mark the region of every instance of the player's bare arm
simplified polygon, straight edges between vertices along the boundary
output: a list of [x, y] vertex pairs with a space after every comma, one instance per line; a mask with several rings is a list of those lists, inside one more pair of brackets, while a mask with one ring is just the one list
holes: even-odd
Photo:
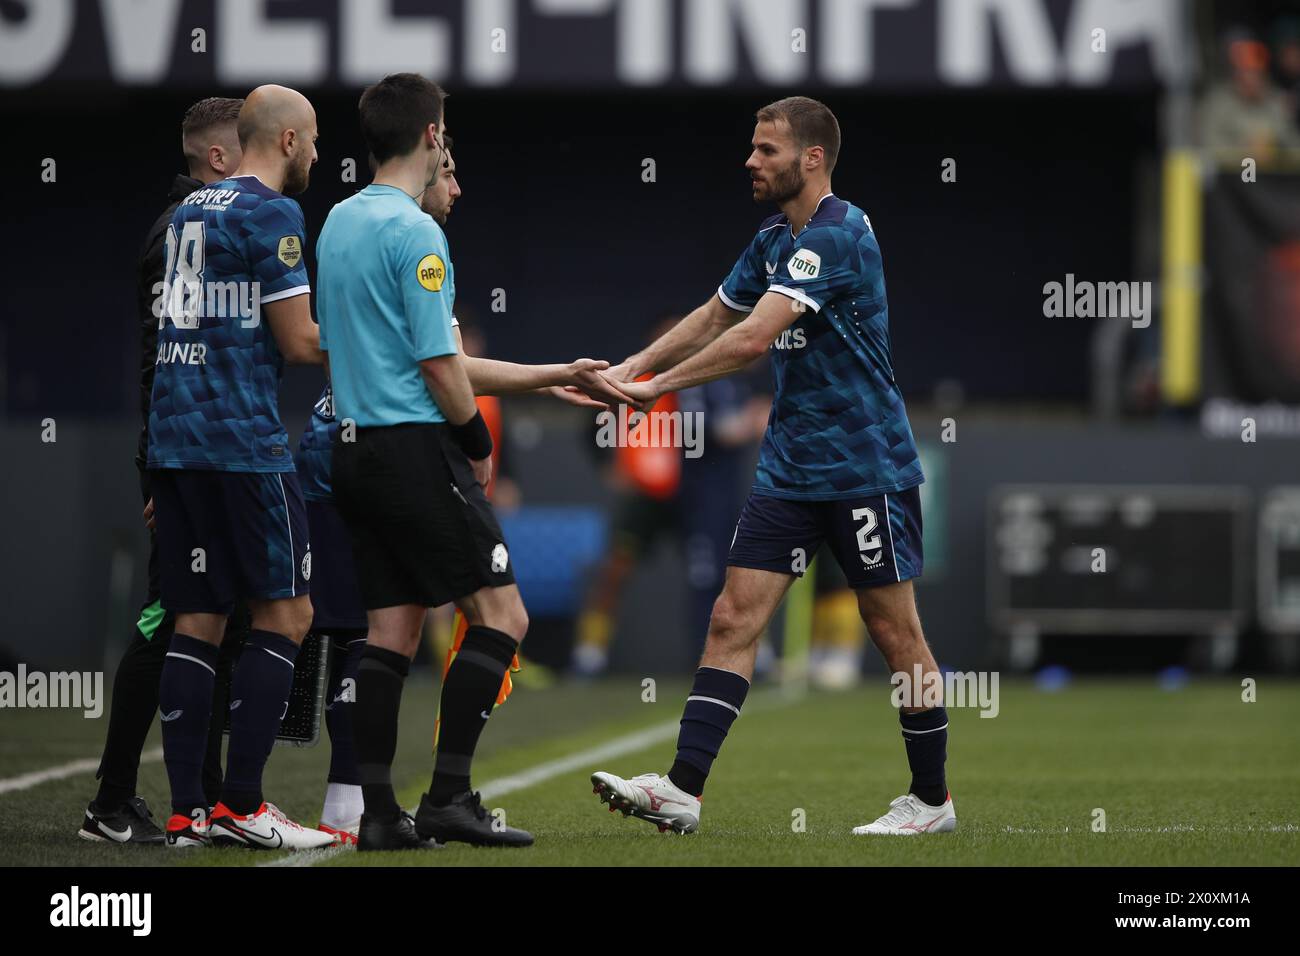
[[[479, 414], [464, 357], [460, 352], [424, 359], [419, 362], [420, 372], [427, 388], [451, 425], [457, 426], [466, 424]], [[486, 488], [491, 478], [491, 456], [480, 459], [470, 459], [477, 481]]]
[[454, 335], [475, 395], [496, 395], [527, 392], [545, 393], [583, 407], [608, 408], [607, 402], [626, 402], [628, 398], [607, 382], [599, 373], [609, 368], [608, 361], [582, 358], [568, 364], [526, 365], [470, 356], [464, 352], [460, 329], [455, 328]]
[[606, 378], [618, 381], [631, 381], [647, 372], [659, 372], [672, 367], [695, 355], [744, 318], [745, 313], [728, 308], [715, 293], [708, 301], [691, 312], [671, 329], [643, 350], [629, 357], [607, 373]]
[[275, 340], [286, 361], [293, 364], [322, 364], [325, 358], [319, 344], [319, 328], [311, 317], [309, 293], [261, 305]]
[[[664, 394], [724, 377], [746, 367], [763, 355], [774, 340], [802, 315], [798, 302], [780, 293], [769, 292], [764, 294], [752, 312], [738, 323], [728, 328], [696, 353], [645, 382], [613, 381], [617, 388], [632, 398], [642, 407], [647, 407]], [[730, 314], [739, 315], [726, 307], [720, 307]], [[673, 332], [688, 320], [683, 320]], [[607, 377], [615, 370], [604, 373]]]

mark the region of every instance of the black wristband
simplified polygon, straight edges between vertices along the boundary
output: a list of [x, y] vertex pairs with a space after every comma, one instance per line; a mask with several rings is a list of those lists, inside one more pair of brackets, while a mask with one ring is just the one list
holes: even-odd
[[470, 460], [481, 460], [489, 457], [493, 449], [492, 437], [481, 412], [477, 411], [475, 416], [461, 425], [449, 424], [450, 431], [453, 439]]

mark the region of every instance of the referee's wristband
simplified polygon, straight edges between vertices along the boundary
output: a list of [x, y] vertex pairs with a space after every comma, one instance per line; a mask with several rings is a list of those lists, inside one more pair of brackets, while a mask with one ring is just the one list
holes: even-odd
[[476, 411], [475, 416], [461, 425], [449, 424], [451, 434], [455, 442], [470, 460], [481, 460], [490, 456], [493, 449], [493, 442], [490, 432], [480, 411]]

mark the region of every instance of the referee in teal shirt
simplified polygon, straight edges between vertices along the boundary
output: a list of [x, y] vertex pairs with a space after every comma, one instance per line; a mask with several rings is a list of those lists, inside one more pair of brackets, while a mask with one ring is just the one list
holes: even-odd
[[[494, 824], [470, 785], [471, 757], [528, 622], [500, 527], [484, 491], [491, 474], [492, 439], [481, 416], [453, 331], [454, 277], [446, 236], [419, 203], [445, 163], [443, 90], [418, 74], [392, 74], [363, 92], [359, 105], [362, 133], [377, 165], [374, 183], [333, 208], [318, 239], [317, 312], [341, 428], [333, 452], [332, 478], [337, 505], [350, 532], [370, 632], [357, 676], [354, 735], [365, 806], [357, 844], [360, 851], [419, 848], [454, 840], [480, 845], [528, 846], [531, 834]], [[401, 689], [419, 641], [426, 610], [450, 601], [462, 610], [471, 626], [442, 686], [440, 738], [431, 785], [414, 819], [399, 808], [391, 784]]]

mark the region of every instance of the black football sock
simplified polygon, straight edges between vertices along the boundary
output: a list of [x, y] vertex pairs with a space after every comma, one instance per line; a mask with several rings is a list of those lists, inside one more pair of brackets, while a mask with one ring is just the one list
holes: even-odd
[[410, 662], [405, 656], [393, 651], [367, 644], [362, 652], [357, 671], [356, 700], [352, 711], [353, 734], [359, 779], [362, 786], [365, 816], [392, 823], [400, 817], [400, 811], [391, 782], [391, 767], [396, 751], [401, 695]]
[[211, 709], [211, 701], [218, 646], [181, 634], [175, 634], [171, 639], [158, 689], [159, 706], [165, 761], [170, 784], [173, 813], [189, 816], [197, 809], [207, 812], [208, 805], [202, 789], [201, 773]]
[[711, 767], [732, 724], [738, 716], [750, 686], [749, 681], [734, 672], [712, 667], [703, 666], [698, 669], [681, 718], [676, 759], [668, 775], [673, 784], [687, 793], [699, 797], [702, 793]]
[[353, 728], [358, 668], [366, 646], [365, 632], [346, 631], [332, 636], [336, 662], [326, 700], [326, 722], [331, 748], [330, 766], [326, 782], [360, 786]]
[[106, 813], [117, 811], [136, 793], [138, 768], [143, 747], [158, 709], [159, 689], [171, 633], [172, 616], [151, 605], [142, 612], [139, 624], [133, 624], [131, 639], [119, 662], [114, 679], [110, 715], [102, 758], [97, 773], [100, 783], [94, 802], [96, 810]]
[[944, 706], [915, 713], [899, 712], [912, 778], [909, 791], [925, 803], [933, 807], [943, 806], [947, 798], [945, 769], [948, 717]]
[[478, 739], [494, 707], [505, 673], [517, 650], [517, 642], [503, 632], [481, 625], [470, 626], [448, 671], [441, 694], [441, 717], [435, 764], [429, 795], [435, 805], [446, 804], [456, 795], [469, 789], [471, 763]]
[[234, 813], [241, 815], [256, 812], [262, 803], [262, 774], [289, 702], [298, 647], [286, 636], [268, 631], [252, 630], [234, 669], [230, 694], [230, 730], [226, 777], [222, 789], [221, 802]]

